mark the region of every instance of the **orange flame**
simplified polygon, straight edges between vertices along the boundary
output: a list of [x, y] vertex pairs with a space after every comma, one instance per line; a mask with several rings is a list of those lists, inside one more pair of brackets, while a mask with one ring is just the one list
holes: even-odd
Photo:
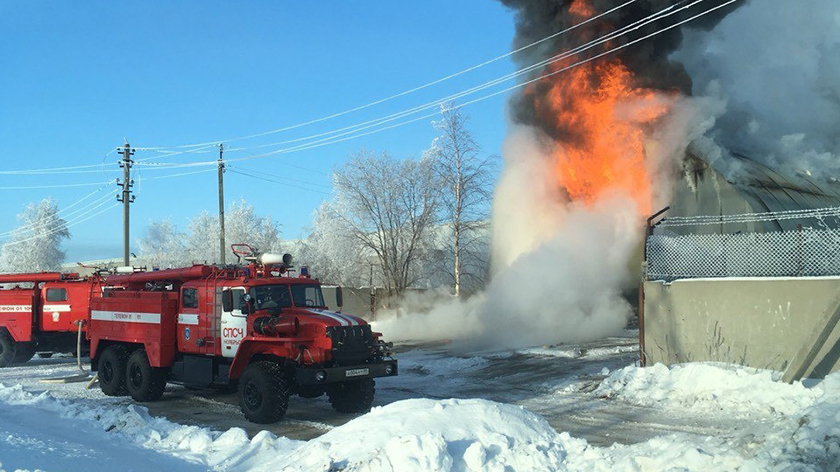
[[[652, 124], [669, 112], [670, 100], [664, 99], [661, 92], [636, 86], [632, 72], [615, 57], [608, 60], [601, 59], [575, 67], [547, 78], [549, 90], [545, 95], [537, 95], [536, 109], [538, 114], [553, 121], [560, 137], [554, 152], [559, 183], [571, 200], [592, 203], [609, 192], [620, 192], [634, 199], [640, 212], [649, 214], [653, 203], [652, 181], [645, 151], [645, 143]], [[569, 11], [575, 16], [588, 17], [592, 11], [586, 0], [576, 0], [571, 3]]]

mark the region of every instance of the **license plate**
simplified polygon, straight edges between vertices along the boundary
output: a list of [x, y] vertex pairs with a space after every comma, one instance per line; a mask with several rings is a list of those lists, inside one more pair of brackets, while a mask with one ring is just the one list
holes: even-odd
[[359, 369], [351, 369], [346, 371], [345, 376], [347, 377], [351, 377], [364, 376], [369, 374], [369, 368], [361, 368]]

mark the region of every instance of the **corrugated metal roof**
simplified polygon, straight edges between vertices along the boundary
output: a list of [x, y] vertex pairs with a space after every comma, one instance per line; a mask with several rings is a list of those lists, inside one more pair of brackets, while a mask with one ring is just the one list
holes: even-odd
[[[836, 207], [840, 207], [840, 183], [815, 178], [802, 174], [782, 173], [742, 155], [737, 155], [741, 169], [736, 179], [727, 179], [746, 199], [755, 212], [782, 211]], [[818, 221], [812, 217], [799, 220], [791, 220], [775, 221], [769, 224], [767, 230], [789, 230], [796, 229], [798, 225], [818, 227], [826, 226], [834, 228], [840, 227], [840, 220], [833, 218]]]

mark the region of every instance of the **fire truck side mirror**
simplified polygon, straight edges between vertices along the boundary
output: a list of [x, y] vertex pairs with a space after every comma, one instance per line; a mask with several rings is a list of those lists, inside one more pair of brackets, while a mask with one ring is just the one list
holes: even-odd
[[343, 295], [342, 288], [343, 287], [340, 286], [336, 287], [336, 295], [335, 293], [336, 299], [336, 303], [337, 307], [343, 307]]
[[254, 303], [252, 298], [250, 294], [246, 293], [243, 297], [242, 299], [244, 302], [244, 309], [243, 311], [247, 314], [252, 314], [255, 312]]

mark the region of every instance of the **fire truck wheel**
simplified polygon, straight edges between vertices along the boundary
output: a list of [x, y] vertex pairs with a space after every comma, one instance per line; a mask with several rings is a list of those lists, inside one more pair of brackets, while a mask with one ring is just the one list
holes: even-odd
[[331, 384], [327, 390], [327, 394], [330, 402], [334, 409], [341, 413], [361, 413], [369, 411], [373, 402], [375, 391], [375, 381], [372, 379], [364, 379]]
[[239, 380], [239, 400], [241, 411], [248, 420], [255, 423], [266, 424], [277, 422], [284, 416], [287, 409], [290, 392], [289, 385], [284, 377], [281, 367], [276, 363], [268, 361], [259, 361], [251, 364], [246, 368]]
[[28, 362], [35, 354], [36, 350], [36, 346], [34, 342], [27, 342], [23, 343], [17, 343], [17, 350], [12, 363], [18, 364], [22, 364]]
[[126, 384], [125, 380], [126, 376], [126, 366], [128, 355], [127, 349], [123, 346], [118, 345], [114, 345], [106, 348], [99, 358], [98, 365], [98, 378], [101, 390], [105, 394], [109, 396], [123, 396], [127, 394]]
[[4, 330], [0, 330], [0, 367], [6, 367], [12, 364], [16, 354], [17, 348], [17, 344], [11, 336]]
[[158, 400], [163, 395], [166, 383], [166, 372], [161, 369], [152, 367], [149, 362], [146, 352], [142, 349], [138, 349], [132, 353], [128, 359], [126, 371], [126, 384], [128, 392], [135, 401], [144, 402], [149, 402]]

